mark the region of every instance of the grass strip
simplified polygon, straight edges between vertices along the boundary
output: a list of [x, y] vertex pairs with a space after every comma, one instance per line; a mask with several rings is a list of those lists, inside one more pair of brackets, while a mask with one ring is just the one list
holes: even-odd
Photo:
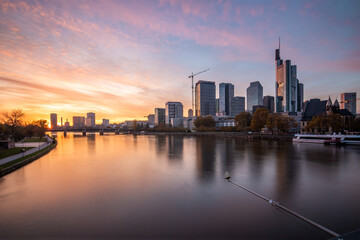
[[7, 163], [0, 165], [0, 170], [4, 169], [11, 166], [23, 161], [36, 155], [49, 149], [55, 145], [55, 141], [53, 141], [53, 143], [46, 147], [38, 151], [33, 153], [17, 159]]
[[0, 150], [0, 159], [8, 157], [16, 154], [21, 153], [21, 149], [23, 149], [28, 150], [34, 148], [32, 147], [14, 147], [16, 148], [6, 149]]

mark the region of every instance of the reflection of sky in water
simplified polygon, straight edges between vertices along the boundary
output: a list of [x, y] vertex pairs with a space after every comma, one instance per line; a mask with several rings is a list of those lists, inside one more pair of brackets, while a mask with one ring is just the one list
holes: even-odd
[[[359, 149], [351, 146], [341, 147], [268, 141], [249, 141], [235, 138], [185, 137], [174, 135], [135, 136], [86, 134], [87, 136], [69, 133], [65, 139], [62, 133], [57, 135], [58, 145], [51, 153], [19, 170], [0, 179], [0, 237], [113, 237], [117, 238], [134, 237], [168, 237], [186, 237], [307, 239], [329, 238], [329, 236], [291, 216], [280, 211], [259, 199], [229, 184], [222, 178], [226, 170], [230, 171], [234, 181], [274, 200], [340, 233], [356, 229], [360, 224], [358, 216], [360, 212], [359, 200], [360, 174]], [[23, 226], [22, 231], [18, 230], [19, 226]]]

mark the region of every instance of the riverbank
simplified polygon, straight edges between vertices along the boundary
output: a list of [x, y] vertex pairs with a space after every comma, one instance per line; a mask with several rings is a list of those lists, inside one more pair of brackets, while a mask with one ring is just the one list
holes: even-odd
[[52, 142], [52, 143], [44, 148], [40, 150], [30, 154], [23, 157], [18, 158], [12, 161], [0, 165], [0, 177], [4, 176], [26, 165], [43, 156], [48, 153], [57, 146], [57, 142], [54, 138]]

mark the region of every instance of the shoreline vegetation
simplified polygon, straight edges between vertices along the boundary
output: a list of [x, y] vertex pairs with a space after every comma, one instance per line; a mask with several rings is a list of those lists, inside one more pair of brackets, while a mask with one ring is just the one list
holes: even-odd
[[[0, 166], [0, 177], [1, 177], [37, 159], [51, 151], [57, 145], [57, 141], [52, 137], [50, 145], [47, 141], [51, 139], [44, 133], [48, 130], [48, 124], [46, 120], [42, 119], [30, 123], [28, 122], [24, 122], [24, 112], [20, 109], [15, 109], [10, 112], [2, 113], [3, 117], [0, 122], [0, 140], [1, 144], [0, 149], [0, 159], [2, 164]], [[36, 151], [34, 144], [37, 145], [38, 142], [39, 151]], [[22, 143], [20, 148], [18, 143]], [[44, 147], [41, 149], [41, 145]], [[23, 153], [29, 153], [26, 155]]]
[[52, 143], [48, 146], [40, 150], [28, 155], [19, 158], [7, 163], [0, 165], [0, 177], [2, 177], [26, 165], [41, 157], [45, 155], [55, 148], [57, 145], [57, 140], [53, 139]]

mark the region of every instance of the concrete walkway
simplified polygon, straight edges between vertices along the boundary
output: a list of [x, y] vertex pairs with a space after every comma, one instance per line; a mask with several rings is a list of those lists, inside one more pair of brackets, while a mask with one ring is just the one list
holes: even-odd
[[[39, 142], [23, 143], [16, 143], [15, 146], [18, 147], [34, 147], [34, 148], [27, 150], [23, 153], [16, 154], [5, 158], [0, 159], [0, 165], [7, 163], [22, 157], [33, 153], [39, 151], [39, 149], [42, 149], [48, 146], [52, 143], [52, 139], [50, 137], [46, 136], [47, 140], [46, 142], [40, 142], [40, 148], [39, 146]], [[22, 145], [23, 144], [25, 145]]]

